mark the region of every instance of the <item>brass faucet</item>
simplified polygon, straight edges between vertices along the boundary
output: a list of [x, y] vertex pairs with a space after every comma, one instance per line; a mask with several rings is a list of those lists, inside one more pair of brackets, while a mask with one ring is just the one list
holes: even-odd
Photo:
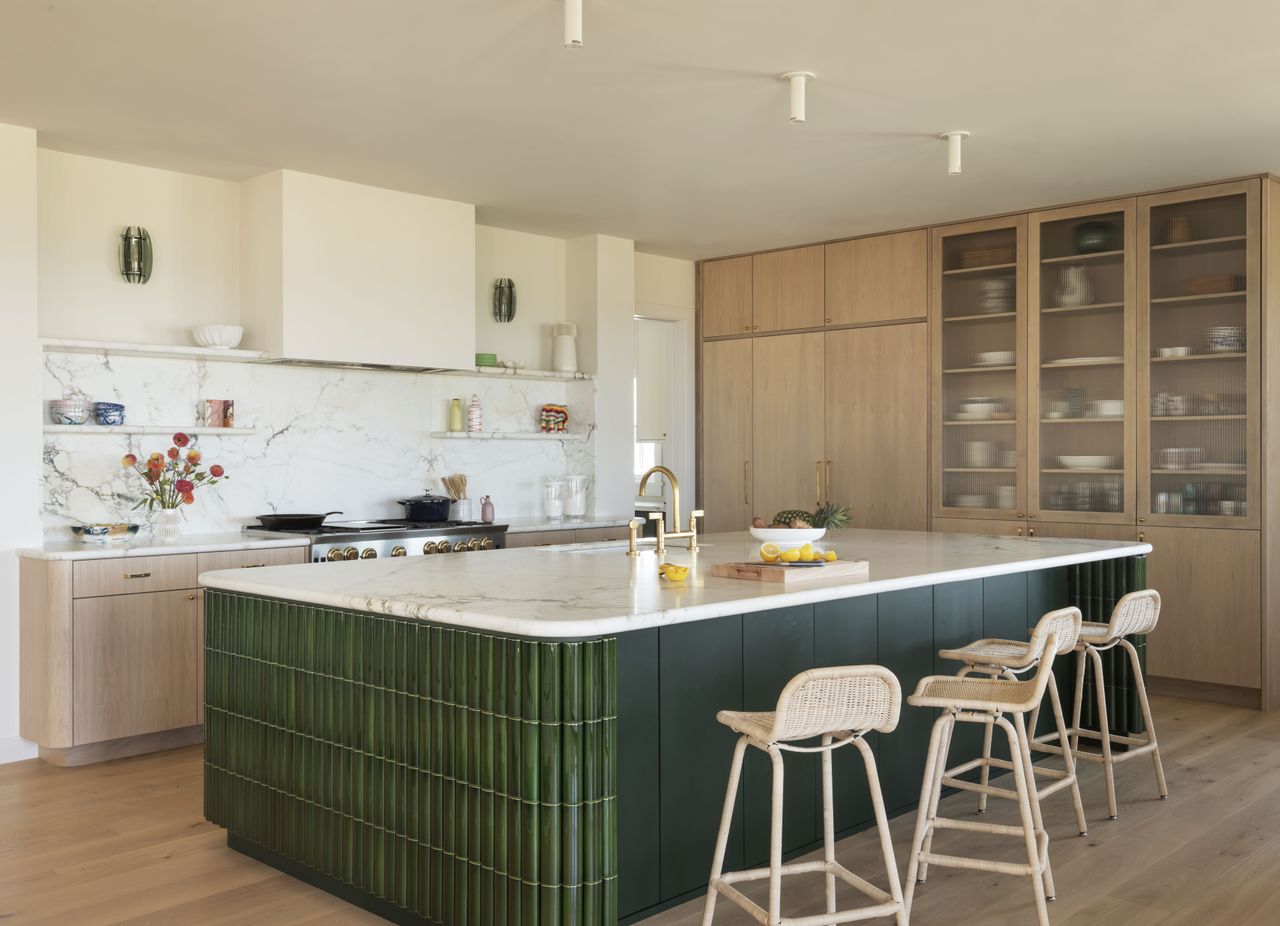
[[[688, 539], [688, 550], [696, 552], [698, 548], [697, 539], [697, 519], [704, 516], [704, 511], [695, 509], [689, 514], [689, 526], [687, 530], [667, 532], [665, 522], [665, 514], [661, 512], [650, 512], [649, 519], [657, 522], [656, 550], [659, 554], [666, 553], [666, 539]], [[673, 523], [678, 527], [680, 523], [679, 482], [673, 471], [666, 467], [661, 465], [652, 467], [643, 474], [640, 481], [638, 494], [643, 496], [648, 480], [655, 474], [660, 474], [667, 478], [671, 486], [673, 496], [672, 507]], [[638, 529], [643, 522], [632, 521], [630, 524], [631, 536], [628, 553], [635, 556], [637, 543], [648, 538], [638, 538]]]

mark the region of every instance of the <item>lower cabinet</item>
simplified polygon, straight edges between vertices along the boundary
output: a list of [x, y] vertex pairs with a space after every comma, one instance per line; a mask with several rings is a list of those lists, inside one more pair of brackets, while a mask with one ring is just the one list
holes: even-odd
[[171, 591], [75, 600], [73, 622], [74, 648], [73, 717], [74, 743], [78, 745], [199, 724], [197, 659], [200, 648], [197, 591]]
[[504, 540], [505, 548], [511, 549], [579, 543], [594, 543], [628, 539], [630, 529], [624, 525], [615, 527], [599, 528], [569, 528], [509, 533]]

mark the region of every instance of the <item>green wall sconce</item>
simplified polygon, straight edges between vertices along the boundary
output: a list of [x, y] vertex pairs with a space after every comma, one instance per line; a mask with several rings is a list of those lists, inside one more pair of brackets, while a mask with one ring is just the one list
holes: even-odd
[[153, 264], [153, 251], [151, 239], [146, 229], [140, 226], [128, 226], [121, 235], [119, 254], [120, 272], [125, 282], [145, 284], [151, 276]]

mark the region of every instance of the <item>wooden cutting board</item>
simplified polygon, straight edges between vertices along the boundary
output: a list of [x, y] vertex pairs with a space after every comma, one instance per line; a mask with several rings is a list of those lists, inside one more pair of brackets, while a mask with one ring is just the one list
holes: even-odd
[[756, 581], [792, 584], [821, 580], [866, 578], [869, 574], [869, 561], [839, 561], [818, 566], [793, 566], [746, 562], [738, 563], [720, 563], [712, 566], [712, 576]]

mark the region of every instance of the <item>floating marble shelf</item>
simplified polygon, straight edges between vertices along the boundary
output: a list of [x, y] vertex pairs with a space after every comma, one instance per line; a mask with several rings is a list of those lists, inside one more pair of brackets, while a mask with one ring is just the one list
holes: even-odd
[[573, 373], [565, 373], [554, 371], [523, 369], [517, 370], [498, 367], [477, 367], [473, 369], [461, 370], [444, 370], [439, 372], [445, 375], [477, 375], [486, 377], [499, 378], [567, 382], [590, 382], [596, 379], [595, 374], [579, 372]]
[[240, 428], [214, 427], [163, 426], [157, 425], [142, 426], [126, 425], [117, 426], [85, 425], [49, 425], [44, 426], [44, 433], [63, 434], [121, 434], [144, 435], [171, 435], [180, 432], [193, 436], [245, 436], [255, 434], [258, 429], [249, 427]]
[[431, 438], [446, 439], [470, 439], [521, 440], [545, 440], [582, 441], [586, 439], [586, 435], [578, 433], [560, 432], [549, 433], [539, 432], [500, 432], [496, 431], [462, 432], [437, 431], [431, 433]]
[[220, 349], [181, 345], [161, 345], [69, 339], [41, 339], [41, 347], [45, 352], [106, 354], [110, 355], [232, 362], [258, 362], [270, 356], [265, 352], [235, 349]]

